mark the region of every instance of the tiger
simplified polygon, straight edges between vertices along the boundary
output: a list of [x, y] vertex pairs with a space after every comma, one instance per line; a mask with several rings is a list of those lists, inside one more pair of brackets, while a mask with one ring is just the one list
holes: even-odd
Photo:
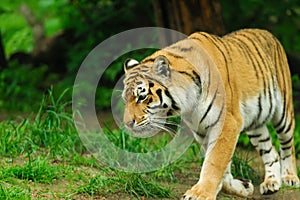
[[[157, 129], [156, 119], [169, 118], [179, 116], [188, 116], [192, 113], [198, 123], [196, 127], [191, 123], [193, 136], [197, 140], [206, 137], [218, 122], [223, 119], [220, 131], [212, 136], [207, 138], [205, 158], [201, 169], [199, 181], [182, 196], [183, 200], [199, 199], [204, 200], [216, 199], [218, 194], [221, 190], [229, 194], [244, 197], [251, 197], [254, 192], [254, 186], [250, 180], [234, 178], [231, 172], [231, 162], [240, 133], [246, 132], [252, 144], [262, 159], [265, 171], [264, 180], [259, 187], [261, 195], [274, 193], [280, 189], [282, 185], [293, 186], [299, 186], [299, 179], [297, 173], [294, 143], [294, 134], [295, 123], [293, 105], [291, 76], [285, 51], [278, 39], [267, 30], [257, 29], [241, 29], [222, 36], [215, 35], [204, 32], [197, 32], [171, 45], [157, 51], [140, 62], [129, 57], [124, 63], [125, 76], [123, 81], [124, 85], [122, 96], [124, 103], [124, 113], [123, 120], [125, 127], [139, 136]], [[280, 155], [272, 144], [267, 124], [272, 124], [277, 133], [277, 137], [280, 143]], [[212, 74], [213, 66], [221, 79], [217, 80], [217, 76]], [[223, 94], [220, 88], [217, 83], [223, 86]]]

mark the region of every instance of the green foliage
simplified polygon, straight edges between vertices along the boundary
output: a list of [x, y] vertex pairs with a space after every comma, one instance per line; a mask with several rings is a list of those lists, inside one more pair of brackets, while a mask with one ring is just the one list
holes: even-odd
[[71, 114], [67, 112], [70, 102], [64, 100], [64, 96], [67, 92], [67, 90], [57, 98], [54, 97], [52, 90], [50, 90], [48, 95], [43, 98], [39, 111], [33, 120], [28, 118], [24, 119], [21, 123], [16, 125], [16, 123], [12, 121], [5, 121], [0, 123], [0, 132], [1, 136], [0, 143], [1, 148], [0, 155], [3, 156], [15, 156], [27, 152], [29, 148], [32, 153], [36, 153], [41, 148], [54, 157], [59, 157], [66, 158], [79, 152], [84, 152], [84, 149], [76, 132]]
[[296, 112], [300, 110], [300, 79], [298, 74], [294, 75], [292, 77], [293, 92], [294, 106]]
[[[3, 39], [6, 55], [9, 56], [16, 52], [26, 52], [28, 53], [32, 51], [34, 46], [34, 43], [32, 35], [32, 31], [24, 18], [19, 11], [19, 8], [22, 3], [26, 3], [34, 12], [38, 19], [44, 22], [46, 35], [51, 35], [64, 28], [62, 24], [62, 17], [59, 13], [66, 7], [68, 0], [58, 0], [42, 1], [30, 0], [25, 2], [20, 0], [14, 1], [6, 0], [2, 0], [0, 4], [0, 22], [1, 32]], [[42, 20], [47, 19], [44, 21]]]
[[27, 24], [23, 16], [21, 16], [17, 9], [21, 2], [12, 1], [8, 0], [3, 0], [0, 4], [0, 25], [1, 29], [0, 29], [2, 36], [4, 44], [6, 55], [10, 55], [18, 51], [28, 52], [32, 51], [33, 47], [33, 42], [32, 33], [30, 28]]
[[300, 44], [300, 38], [298, 37], [298, 33], [300, 29], [300, 6], [298, 1], [294, 0], [278, 1], [275, 3], [269, 0], [265, 1], [259, 0], [220, 0], [223, 12], [224, 20], [228, 31], [232, 31], [237, 30], [243, 28], [263, 28], [269, 30], [276, 35], [283, 44], [287, 52], [293, 51], [300, 52], [300, 46], [294, 44]]
[[14, 177], [15, 178], [22, 179], [39, 183], [51, 183], [56, 179], [60, 177], [64, 174], [64, 167], [62, 166], [53, 166], [48, 163], [47, 162], [44, 158], [39, 158], [32, 160], [29, 156], [29, 160], [24, 162], [24, 166], [13, 166], [9, 168], [5, 169], [2, 169], [1, 176], [2, 174], [1, 179], [10, 178]]
[[98, 176], [91, 178], [88, 184], [83, 186], [76, 191], [79, 193], [86, 193], [92, 196], [96, 195], [104, 196], [108, 193], [126, 193], [132, 195], [136, 197], [142, 196], [147, 197], [166, 198], [171, 196], [171, 190], [163, 188], [160, 184], [154, 181], [149, 180], [145, 175], [137, 174], [132, 174], [117, 172], [115, 176], [111, 177], [103, 176]]
[[0, 73], [0, 94], [1, 92], [0, 101], [0, 108], [14, 111], [18, 111], [29, 112], [37, 109], [38, 105], [37, 103], [33, 104], [33, 101], [40, 102], [41, 98], [41, 93], [40, 89], [45, 81], [43, 77], [47, 69], [45, 66], [37, 68], [32, 68], [25, 66], [18, 66], [14, 63], [10, 63], [9, 66]]
[[258, 172], [253, 169], [250, 165], [250, 164], [254, 158], [249, 155], [249, 152], [247, 152], [243, 154], [240, 152], [235, 152], [235, 153], [232, 159], [232, 175], [237, 178], [242, 178], [250, 180], [255, 184], [257, 184], [261, 181], [259, 176]]
[[12, 185], [3, 183], [4, 182], [0, 181], [0, 199], [7, 200], [15, 199], [26, 200], [31, 200], [31, 194], [25, 190], [17, 186]]

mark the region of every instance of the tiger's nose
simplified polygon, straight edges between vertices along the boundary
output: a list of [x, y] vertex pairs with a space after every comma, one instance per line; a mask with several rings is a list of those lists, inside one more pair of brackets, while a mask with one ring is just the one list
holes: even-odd
[[135, 124], [135, 120], [133, 120], [126, 123], [126, 124], [129, 128], [133, 128], [133, 127]]

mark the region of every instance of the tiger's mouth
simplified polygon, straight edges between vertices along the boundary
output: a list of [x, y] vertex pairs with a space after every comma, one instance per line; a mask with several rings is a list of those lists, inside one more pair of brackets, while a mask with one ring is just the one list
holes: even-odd
[[130, 135], [132, 135], [134, 137], [146, 138], [154, 136], [156, 134], [161, 131], [161, 129], [150, 123], [146, 123], [148, 124], [138, 125], [137, 125], [130, 127], [126, 126], [126, 128]]
[[181, 121], [180, 117], [174, 117], [170, 118], [163, 118], [163, 121], [161, 118], [157, 119], [151, 119], [139, 124], [133, 125], [129, 127], [127, 125], [126, 128], [130, 133], [129, 134], [135, 137], [138, 137], [145, 138], [153, 136], [158, 133], [162, 132], [166, 132], [173, 136], [177, 133], [176, 132], [180, 127], [180, 121]]

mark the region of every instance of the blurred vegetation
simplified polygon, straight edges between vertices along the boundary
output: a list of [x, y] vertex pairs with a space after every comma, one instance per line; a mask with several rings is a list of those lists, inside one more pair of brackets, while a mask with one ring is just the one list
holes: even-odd
[[[18, 0], [0, 0], [0, 32], [8, 65], [7, 67], [0, 66], [0, 110], [7, 112], [37, 112], [44, 92], [52, 85], [54, 95], [59, 94], [67, 88], [72, 88], [76, 73], [84, 59], [94, 47], [107, 38], [119, 32], [138, 27], [149, 26], [155, 26], [154, 15], [152, 0], [134, 0], [130, 1], [114, 0], [100, 0], [96, 1], [80, 0], [30, 0], [26, 1]], [[227, 33], [241, 28], [252, 27], [268, 29], [277, 36], [288, 53], [300, 54], [300, 6], [299, 1], [295, 0], [272, 1], [256, 0], [220, 0]], [[19, 10], [21, 3], [25, 3], [30, 7], [37, 19], [43, 23], [45, 31], [45, 36], [61, 46], [58, 50], [54, 49], [59, 57], [59, 64], [55, 65], [44, 62], [32, 63], [23, 58], [31, 58], [32, 54], [36, 48], [32, 30]], [[122, 75], [122, 64], [127, 54], [114, 62], [102, 80], [103, 85], [96, 94], [96, 106], [98, 110], [107, 108], [110, 104], [111, 85], [115, 85], [115, 80]], [[299, 74], [293, 75], [295, 107], [299, 111], [300, 87]], [[132, 52], [130, 56], [141, 60], [145, 54], [138, 52]], [[300, 151], [300, 137], [296, 137], [296, 141]], [[71, 99], [71, 93], [68, 98]]]

